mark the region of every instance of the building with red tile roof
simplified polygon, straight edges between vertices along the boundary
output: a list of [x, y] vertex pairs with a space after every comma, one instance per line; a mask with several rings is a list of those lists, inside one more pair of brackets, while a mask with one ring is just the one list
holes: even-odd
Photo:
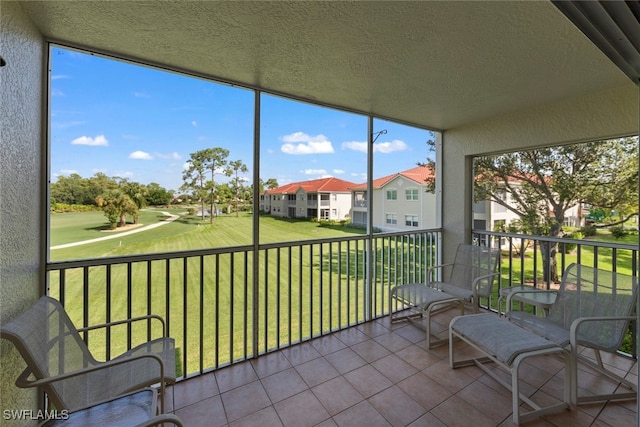
[[417, 166], [413, 168], [373, 180], [373, 193], [371, 198], [367, 197], [367, 184], [363, 183], [352, 187], [353, 200], [352, 223], [365, 226], [367, 222], [368, 210], [373, 208], [373, 228], [385, 231], [393, 231], [430, 228], [435, 228], [437, 224], [436, 197], [434, 193], [428, 191], [428, 179], [433, 177], [433, 169], [428, 166]]
[[351, 201], [351, 188], [355, 183], [332, 177], [324, 178], [286, 184], [277, 188], [265, 190], [260, 199], [260, 210], [275, 216], [294, 218], [310, 218], [334, 220], [344, 220], [350, 217]]

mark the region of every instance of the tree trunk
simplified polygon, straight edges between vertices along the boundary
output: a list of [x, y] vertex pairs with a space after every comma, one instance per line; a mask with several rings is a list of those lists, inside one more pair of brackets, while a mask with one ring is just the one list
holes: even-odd
[[212, 225], [213, 221], [213, 216], [215, 211], [214, 210], [215, 208], [214, 197], [212, 193], [210, 208], [210, 222]]
[[554, 242], [541, 242], [541, 247], [540, 247], [543, 260], [543, 278], [547, 284], [556, 283], [560, 283], [558, 272], [557, 264], [556, 255], [558, 251], [558, 243]]

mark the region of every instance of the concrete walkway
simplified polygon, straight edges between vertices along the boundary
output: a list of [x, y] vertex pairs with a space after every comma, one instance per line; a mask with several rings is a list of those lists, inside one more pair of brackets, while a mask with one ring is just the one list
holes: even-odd
[[61, 249], [76, 246], [97, 242], [112, 239], [119, 238], [132, 234], [156, 228], [167, 224], [179, 218], [179, 215], [174, 215], [165, 211], [161, 211], [162, 214], [169, 217], [164, 221], [137, 228], [127, 231], [112, 234], [107, 236], [81, 241], [58, 245], [50, 247], [50, 250]]

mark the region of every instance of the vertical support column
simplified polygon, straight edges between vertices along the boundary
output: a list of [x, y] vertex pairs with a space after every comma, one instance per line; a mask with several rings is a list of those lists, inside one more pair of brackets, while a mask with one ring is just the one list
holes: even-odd
[[372, 294], [374, 285], [372, 281], [373, 275], [372, 255], [373, 245], [373, 211], [372, 207], [373, 185], [373, 133], [374, 129], [373, 118], [370, 114], [368, 117], [367, 172], [367, 231], [365, 267], [366, 272], [365, 283], [365, 319], [370, 321], [373, 310], [372, 306], [373, 302]]
[[[436, 205], [436, 227], [442, 230], [443, 224], [443, 220], [442, 210], [443, 204], [443, 132], [435, 132], [435, 147], [436, 151], [435, 166], [435, 183]], [[443, 237], [443, 232], [439, 232], [436, 237], [436, 257], [434, 265], [438, 265], [443, 263]], [[434, 279], [441, 280], [441, 269], [436, 269], [437, 278], [428, 278], [434, 281]]]
[[253, 247], [252, 268], [252, 292], [253, 296], [252, 303], [252, 315], [251, 319], [252, 325], [252, 354], [254, 358], [258, 357], [259, 333], [258, 327], [259, 311], [259, 252], [259, 204], [260, 190], [259, 186], [260, 178], [260, 123], [261, 115], [260, 111], [261, 103], [261, 92], [256, 90], [254, 93], [254, 139], [253, 162], [253, 212], [252, 221], [253, 225], [252, 236]]
[[[640, 355], [640, 292], [637, 293], [636, 310], [636, 321], [634, 327], [634, 337], [635, 341], [634, 346], [635, 352], [634, 356]], [[640, 78], [636, 83], [638, 87], [638, 155], [639, 161], [638, 198], [638, 208], [640, 213]], [[636, 424], [640, 426], [640, 399], [636, 399], [637, 403], [636, 410]], [[639, 272], [640, 268], [640, 259], [636, 259], [636, 268], [635, 275], [637, 279], [640, 274]], [[636, 253], [636, 258], [640, 257], [640, 238], [638, 241], [638, 249]], [[640, 390], [640, 377], [637, 378], [637, 390]]]

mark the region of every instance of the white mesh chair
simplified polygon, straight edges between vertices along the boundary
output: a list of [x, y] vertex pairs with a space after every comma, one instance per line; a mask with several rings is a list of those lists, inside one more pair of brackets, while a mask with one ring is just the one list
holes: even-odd
[[42, 422], [38, 427], [76, 427], [99, 426], [115, 426], [148, 427], [172, 425], [179, 427], [183, 427], [182, 421], [175, 414], [157, 414], [157, 392], [155, 388], [145, 388], [140, 390], [116, 397], [104, 402], [99, 402], [89, 407], [66, 413], [59, 412], [51, 414], [50, 418]]
[[[398, 285], [391, 289], [389, 298], [390, 316], [392, 322], [408, 320], [413, 322], [417, 326], [425, 329], [427, 344], [430, 348], [448, 342], [448, 338], [438, 339], [433, 339], [431, 331], [431, 316], [443, 310], [458, 306], [461, 315], [465, 313], [465, 305], [470, 306], [473, 313], [478, 313], [480, 298], [489, 298], [494, 284], [499, 274], [498, 270], [500, 253], [499, 249], [482, 246], [461, 244], [457, 249], [455, 258], [453, 263], [443, 264], [431, 267], [427, 274], [428, 283], [414, 283]], [[437, 270], [440, 270], [441, 281], [434, 280]], [[427, 319], [424, 323], [415, 319]]]
[[[541, 317], [522, 311], [509, 311], [506, 315], [510, 321], [562, 347], [570, 349], [571, 369], [571, 396], [573, 404], [609, 400], [632, 399], [637, 398], [637, 388], [635, 384], [605, 368], [600, 351], [614, 353], [619, 349], [631, 321], [635, 319], [637, 279], [631, 276], [572, 263], [565, 271], [555, 301], [547, 317]], [[585, 363], [600, 372], [628, 387], [631, 391], [612, 394], [588, 395], [578, 396], [578, 361]], [[593, 349], [596, 359], [590, 358], [580, 351], [582, 347]]]
[[[73, 411], [122, 394], [156, 384], [160, 384], [161, 410], [164, 413], [164, 399], [165, 384], [175, 383], [175, 345], [173, 339], [165, 336], [164, 320], [157, 315], [145, 316], [79, 329], [75, 327], [60, 303], [54, 299], [44, 296], [24, 312], [0, 328], [0, 337], [10, 340], [16, 347], [27, 364], [27, 368], [16, 380], [17, 387], [42, 387], [55, 409]], [[142, 344], [107, 362], [99, 362], [92, 355], [79, 334], [84, 331], [139, 321], [157, 318], [162, 324], [162, 337]]]

